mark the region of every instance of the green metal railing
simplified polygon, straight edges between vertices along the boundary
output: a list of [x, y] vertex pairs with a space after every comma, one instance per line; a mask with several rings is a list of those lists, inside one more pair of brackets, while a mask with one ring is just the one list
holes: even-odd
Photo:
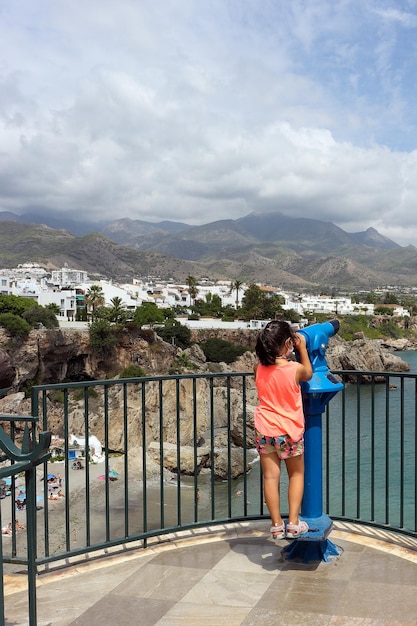
[[325, 510], [334, 519], [346, 519], [384, 528], [390, 528], [400, 533], [417, 536], [417, 385], [417, 376], [405, 373], [387, 374], [371, 372], [339, 371], [334, 373], [349, 381], [342, 392], [331, 401], [323, 421], [324, 445]]
[[[8, 461], [7, 465], [0, 468], [0, 479], [6, 477], [11, 479], [10, 489], [14, 494], [15, 488], [15, 477], [23, 472], [25, 479], [25, 494], [27, 506], [26, 521], [27, 538], [26, 547], [26, 558], [28, 570], [28, 608], [29, 622], [31, 626], [36, 624], [36, 520], [36, 467], [49, 459], [49, 448], [52, 434], [48, 432], [40, 432], [38, 443], [35, 434], [35, 426], [37, 420], [26, 416], [16, 416], [12, 418], [0, 415], [0, 421], [5, 422], [10, 421], [10, 434], [5, 433], [4, 428], [0, 428], [0, 448], [2, 452], [0, 456], [0, 462]], [[0, 541], [0, 622], [1, 626], [5, 625], [4, 606], [4, 587], [3, 564], [3, 545]], [[16, 554], [16, 541], [17, 523], [14, 505], [11, 511], [11, 521], [10, 525], [12, 554]], [[15, 430], [14, 425], [17, 421], [25, 423], [21, 448], [15, 444]], [[0, 506], [0, 528], [2, 528], [2, 519]]]
[[[113, 547], [123, 550], [131, 543], [145, 547], [149, 538], [181, 530], [236, 521], [269, 517], [264, 502], [260, 467], [253, 443], [253, 409], [256, 404], [253, 374], [248, 372], [149, 377], [37, 386], [32, 389], [32, 419], [38, 422], [37, 431], [53, 432], [51, 453], [61, 446], [60, 460], [44, 459], [37, 471], [35, 500], [42, 501], [27, 507], [28, 520], [35, 516], [30, 528], [37, 528], [36, 536], [28, 536], [27, 544], [16, 536], [2, 560], [9, 564], [25, 564], [33, 571], [48, 567], [53, 562]], [[416, 467], [417, 377], [410, 374], [392, 374], [369, 372], [334, 372], [345, 380], [345, 389], [332, 399], [323, 416], [323, 509], [330, 517], [373, 525], [417, 537], [417, 488]], [[62, 478], [62, 498], [52, 500], [49, 473]], [[15, 503], [14, 494], [3, 501], [3, 512], [10, 506], [10, 519], [16, 519]], [[83, 470], [72, 469], [72, 454], [80, 456]], [[79, 444], [71, 446], [71, 434]], [[97, 451], [97, 438], [103, 447]]]

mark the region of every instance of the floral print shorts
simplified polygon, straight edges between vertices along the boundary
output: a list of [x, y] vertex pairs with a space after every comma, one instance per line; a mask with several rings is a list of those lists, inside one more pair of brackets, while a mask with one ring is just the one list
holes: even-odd
[[276, 452], [279, 458], [283, 459], [300, 456], [304, 453], [304, 439], [303, 437], [297, 441], [293, 441], [288, 435], [278, 436], [279, 437], [266, 436], [256, 431], [256, 448], [259, 454], [268, 454], [274, 452]]

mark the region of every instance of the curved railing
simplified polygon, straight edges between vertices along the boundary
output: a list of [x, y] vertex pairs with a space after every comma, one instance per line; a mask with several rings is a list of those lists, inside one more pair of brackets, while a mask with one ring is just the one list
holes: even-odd
[[[52, 432], [51, 460], [42, 462], [36, 483], [38, 505], [32, 523], [36, 529], [34, 568], [65, 558], [79, 556], [114, 546], [123, 549], [132, 541], [145, 547], [149, 538], [181, 530], [250, 519], [269, 518], [263, 496], [260, 468], [253, 441], [253, 410], [257, 403], [253, 374], [235, 372], [151, 377], [36, 386], [32, 390], [32, 416], [38, 423], [38, 430]], [[416, 425], [417, 419], [417, 377], [410, 374], [335, 371], [346, 383], [344, 389], [332, 399], [323, 416], [323, 512], [333, 518], [373, 525], [417, 537]], [[9, 563], [29, 563], [26, 543], [17, 536], [9, 553], [4, 548], [3, 561]], [[3, 503], [3, 513], [10, 505], [10, 519], [16, 519], [15, 478], [12, 493]], [[77, 457], [83, 469], [72, 469]], [[71, 435], [75, 436], [77, 443], [71, 444]]]
[[355, 521], [383, 528], [388, 528], [408, 535], [417, 536], [417, 427], [417, 378], [414, 374], [346, 371], [333, 372], [346, 382], [344, 390], [330, 402], [323, 421], [324, 443], [323, 448], [325, 489], [324, 506], [331, 518]]

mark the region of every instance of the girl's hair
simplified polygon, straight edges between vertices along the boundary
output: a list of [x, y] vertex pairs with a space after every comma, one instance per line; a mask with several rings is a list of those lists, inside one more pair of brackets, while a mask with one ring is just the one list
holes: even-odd
[[286, 340], [290, 338], [294, 339], [294, 334], [288, 322], [277, 320], [273, 320], [266, 325], [260, 332], [257, 339], [255, 350], [261, 364], [264, 365], [271, 365], [275, 364], [275, 360]]

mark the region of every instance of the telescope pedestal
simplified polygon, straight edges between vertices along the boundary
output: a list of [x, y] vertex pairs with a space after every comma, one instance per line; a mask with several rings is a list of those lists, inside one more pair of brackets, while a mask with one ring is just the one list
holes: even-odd
[[316, 405], [314, 395], [305, 398], [305, 406], [306, 428], [304, 437], [305, 441], [305, 484], [301, 515], [302, 519], [307, 522], [309, 529], [307, 533], [296, 539], [292, 540], [291, 544], [283, 549], [282, 554], [285, 560], [302, 559], [304, 563], [311, 561], [321, 561], [330, 562], [339, 556], [344, 551], [328, 539], [333, 523], [329, 517], [323, 513], [322, 502], [322, 412], [324, 408], [323, 402], [327, 403], [331, 394], [321, 394]]
[[327, 538], [332, 529], [333, 522], [326, 514], [319, 517], [309, 518], [302, 515], [302, 519], [307, 522], [309, 528], [308, 532], [292, 542], [282, 550], [283, 557], [287, 560], [302, 559], [304, 563], [311, 561], [322, 561], [329, 562], [340, 556], [343, 550]]

